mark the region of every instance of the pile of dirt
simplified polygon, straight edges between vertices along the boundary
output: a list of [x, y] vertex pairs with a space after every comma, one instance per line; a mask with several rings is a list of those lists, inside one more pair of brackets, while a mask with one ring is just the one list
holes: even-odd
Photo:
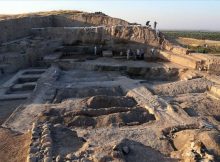
[[93, 127], [97, 128], [102, 127], [106, 127], [114, 125], [122, 126], [131, 125], [137, 125], [141, 124], [154, 120], [156, 120], [154, 115], [151, 114], [146, 110], [142, 108], [138, 108], [130, 111], [130, 110], [126, 112], [120, 112], [112, 113], [104, 115], [93, 117], [82, 115], [71, 117], [67, 117], [69, 116], [64, 117], [64, 123], [69, 127], [83, 127], [81, 128]]
[[123, 97], [107, 96], [96, 96], [89, 98], [87, 101], [87, 103], [88, 107], [96, 109], [100, 108], [115, 107], [132, 107], [136, 105], [136, 103], [134, 99], [130, 97]]

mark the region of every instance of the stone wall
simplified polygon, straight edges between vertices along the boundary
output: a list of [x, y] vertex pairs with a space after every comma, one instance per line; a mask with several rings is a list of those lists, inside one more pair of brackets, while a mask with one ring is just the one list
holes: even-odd
[[212, 72], [220, 74], [220, 58], [217, 56], [211, 56], [207, 58], [209, 59], [207, 60], [206, 61], [206, 65], [208, 66], [208, 70]]

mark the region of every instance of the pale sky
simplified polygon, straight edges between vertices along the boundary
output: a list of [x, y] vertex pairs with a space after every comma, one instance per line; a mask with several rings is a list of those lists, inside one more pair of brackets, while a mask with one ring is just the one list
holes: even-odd
[[109, 16], [121, 18], [126, 20], [130, 22], [135, 22], [143, 24], [148, 20], [157, 21], [159, 29], [177, 29], [200, 30], [216, 30], [220, 31], [220, 0], [15, 0], [17, 1], [9, 0], [0, 0], [0, 14], [9, 14], [33, 12], [40, 11], [63, 10], [77, 10], [89, 12], [101, 11]]

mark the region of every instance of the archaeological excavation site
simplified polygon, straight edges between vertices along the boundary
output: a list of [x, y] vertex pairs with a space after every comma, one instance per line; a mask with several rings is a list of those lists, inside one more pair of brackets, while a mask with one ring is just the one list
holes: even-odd
[[101, 12], [89, 13], [77, 11], [53, 11], [0, 17], [0, 123], [0, 162], [141, 162], [220, 162], [220, 57], [209, 54], [194, 53], [183, 47], [176, 44], [168, 39], [165, 34], [152, 27], [139, 24], [108, 16]]

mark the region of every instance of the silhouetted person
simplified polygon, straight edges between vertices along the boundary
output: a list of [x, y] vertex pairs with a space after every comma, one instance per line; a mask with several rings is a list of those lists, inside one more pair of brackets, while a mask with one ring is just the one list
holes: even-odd
[[97, 47], [95, 45], [94, 50], [94, 54], [96, 57], [97, 53]]
[[130, 58], [130, 54], [131, 50], [129, 49], [128, 48], [126, 55], [127, 53], [127, 60], [131, 59]]
[[140, 50], [138, 48], [136, 51], [135, 59], [140, 59]]
[[141, 49], [140, 52], [140, 59], [143, 60], [144, 60], [144, 55], [145, 53], [143, 49]]
[[154, 23], [154, 28], [156, 31], [157, 24], [156, 20]]
[[151, 56], [152, 60], [155, 60], [155, 56], [156, 58], [155, 54], [156, 50], [155, 52], [155, 48], [152, 48], [151, 51]]
[[103, 56], [103, 47], [104, 46], [100, 45], [100, 56]]
[[150, 21], [147, 21], [146, 24], [147, 28], [150, 24]]

